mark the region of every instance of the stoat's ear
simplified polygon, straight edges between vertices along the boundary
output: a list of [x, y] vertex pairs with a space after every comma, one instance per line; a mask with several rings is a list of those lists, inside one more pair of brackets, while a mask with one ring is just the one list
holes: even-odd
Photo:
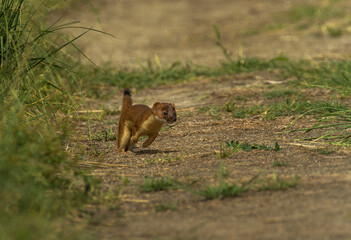
[[171, 103], [171, 105], [175, 110], [175, 104], [173, 103]]
[[157, 111], [159, 109], [163, 107], [163, 104], [159, 102], [155, 102], [152, 108], [153, 111]]

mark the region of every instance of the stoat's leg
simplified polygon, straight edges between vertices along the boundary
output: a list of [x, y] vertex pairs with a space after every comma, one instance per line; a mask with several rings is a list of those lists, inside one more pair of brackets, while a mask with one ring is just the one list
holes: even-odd
[[136, 131], [135, 135], [134, 133], [132, 133], [132, 137], [130, 139], [129, 145], [129, 149], [134, 149], [135, 146], [138, 141], [138, 140], [140, 136]]
[[118, 148], [118, 151], [121, 153], [126, 153], [127, 150], [128, 152], [128, 147], [131, 136], [131, 130], [126, 126], [125, 125], [123, 131], [122, 136], [118, 136], [120, 137], [120, 144]]
[[149, 146], [155, 139], [157, 137], [158, 133], [151, 135], [149, 135], [147, 140], [143, 143], [143, 146], [144, 148]]
[[140, 134], [136, 131], [131, 138], [131, 143], [132, 145], [136, 144], [140, 136]]

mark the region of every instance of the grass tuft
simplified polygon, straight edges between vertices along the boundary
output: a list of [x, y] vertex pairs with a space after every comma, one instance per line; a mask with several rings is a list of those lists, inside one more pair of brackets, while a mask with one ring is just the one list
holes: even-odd
[[198, 195], [204, 196], [208, 200], [219, 198], [233, 197], [237, 197], [246, 192], [250, 190], [266, 191], [269, 190], [285, 190], [288, 188], [296, 187], [300, 180], [296, 175], [292, 178], [288, 178], [284, 180], [280, 178], [274, 172], [271, 177], [259, 177], [259, 175], [254, 175], [251, 179], [240, 184], [236, 184], [234, 183], [230, 184], [226, 179], [228, 175], [224, 167], [220, 164], [219, 168], [218, 179], [219, 183], [215, 185], [208, 185], [203, 189], [193, 192]]
[[334, 153], [336, 150], [335, 148], [318, 148], [317, 150], [320, 154], [327, 155]]
[[[283, 116], [288, 116], [304, 114], [310, 114], [308, 115], [316, 114], [320, 114], [328, 112], [332, 113], [338, 111], [348, 109], [344, 104], [337, 102], [315, 101], [308, 101], [304, 99], [296, 98], [287, 98], [283, 101], [275, 102], [265, 105], [258, 105], [247, 107], [236, 107], [235, 102], [227, 102], [222, 108], [227, 112], [231, 112], [233, 118], [244, 118], [249, 116], [263, 114], [265, 119], [269, 120], [273, 120], [278, 117]], [[207, 112], [211, 112], [214, 107], [208, 107]], [[218, 111], [217, 115], [221, 114]]]
[[346, 108], [346, 106], [338, 102], [334, 102], [318, 101], [311, 102], [303, 99], [287, 99], [282, 102], [276, 102], [269, 105], [267, 110], [265, 114], [265, 119], [274, 119], [280, 116], [289, 116], [303, 114], [322, 114], [326, 112], [335, 112]]
[[327, 32], [330, 37], [334, 37], [335, 38], [339, 37], [343, 34], [343, 30], [344, 29], [340, 28], [327, 27]]
[[243, 193], [248, 191], [249, 190], [252, 183], [256, 180], [257, 176], [255, 176], [248, 181], [243, 183], [239, 185], [234, 183], [232, 184], [228, 183], [225, 178], [226, 178], [227, 174], [225, 169], [222, 164], [221, 166], [220, 164], [219, 169], [218, 177], [219, 183], [216, 185], [207, 185], [205, 188], [195, 192], [193, 193], [203, 196], [207, 199], [209, 200], [218, 198], [235, 197], [239, 196]]
[[161, 204], [157, 205], [154, 207], [156, 212], [161, 212], [172, 211], [177, 210], [177, 204], [175, 203], [171, 203], [173, 204]]
[[351, 145], [351, 136], [350, 132], [351, 124], [351, 110], [343, 110], [334, 112], [321, 114], [320, 118], [316, 124], [310, 127], [300, 129], [290, 130], [293, 132], [300, 131], [309, 132], [315, 130], [324, 130], [321, 136], [308, 139], [306, 140], [314, 140], [312, 141], [321, 140], [328, 140], [330, 143], [338, 145]]
[[258, 184], [257, 186], [259, 191], [274, 190], [274, 191], [279, 190], [285, 190], [289, 188], [296, 187], [300, 181], [300, 178], [295, 175], [293, 178], [284, 180], [280, 178], [275, 174], [277, 173], [273, 173], [272, 176], [264, 179], [259, 179], [257, 183]]
[[160, 177], [156, 178], [148, 176], [149, 177], [144, 177], [144, 182], [143, 184], [139, 186], [140, 190], [144, 192], [160, 191], [167, 190], [178, 189], [182, 187], [182, 184], [179, 182], [173, 179], [168, 175], [167, 177]]
[[273, 167], [280, 167], [289, 166], [289, 163], [286, 161], [274, 161], [272, 164]]
[[209, 116], [211, 116], [218, 120], [220, 119], [220, 108], [216, 106], [203, 106], [205, 107], [200, 107], [198, 111], [200, 113], [204, 113]]
[[251, 151], [255, 149], [269, 151], [269, 150], [278, 151], [282, 150], [282, 149], [278, 143], [276, 141], [274, 147], [271, 147], [264, 144], [251, 144], [246, 142], [240, 143], [237, 141], [231, 140], [233, 141], [226, 141], [224, 145], [220, 142], [220, 149], [218, 153], [218, 157], [222, 158], [226, 158], [232, 156], [232, 155], [240, 150], [247, 151]]
[[337, 18], [341, 18], [345, 16], [345, 12], [335, 7], [331, 3], [326, 6], [320, 6], [304, 4], [293, 8], [288, 12], [288, 16], [290, 20], [291, 21], [296, 23], [297, 22], [305, 21], [307, 20], [315, 22], [320, 24], [330, 19]]
[[296, 90], [288, 89], [276, 89], [278, 90], [274, 90], [266, 92], [263, 94], [264, 98], [269, 99], [274, 99], [284, 97], [289, 97], [294, 95], [298, 95], [300, 93]]
[[110, 130], [111, 131], [102, 131], [95, 133], [91, 133], [90, 139], [92, 140], [99, 141], [104, 141], [106, 142], [113, 141], [117, 140], [117, 136], [112, 130], [112, 126]]

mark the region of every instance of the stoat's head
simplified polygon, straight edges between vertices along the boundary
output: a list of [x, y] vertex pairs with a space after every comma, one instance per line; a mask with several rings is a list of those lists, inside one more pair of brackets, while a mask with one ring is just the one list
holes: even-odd
[[161, 119], [167, 120], [165, 121], [168, 123], [172, 123], [176, 122], [177, 118], [176, 117], [176, 112], [174, 103], [165, 103], [155, 102], [152, 108], [153, 113], [158, 117]]

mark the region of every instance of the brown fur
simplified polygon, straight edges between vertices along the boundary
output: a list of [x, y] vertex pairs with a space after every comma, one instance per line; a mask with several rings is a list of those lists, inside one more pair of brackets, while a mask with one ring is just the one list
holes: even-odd
[[147, 147], [154, 141], [158, 134], [164, 123], [172, 123], [176, 121], [176, 114], [175, 105], [172, 103], [162, 103], [158, 102], [154, 103], [152, 108], [142, 104], [132, 105], [132, 101], [130, 92], [127, 88], [124, 92], [123, 100], [122, 111], [121, 117], [119, 122], [118, 137], [118, 152], [123, 153], [129, 152], [128, 149], [131, 144], [134, 144], [138, 141], [139, 137], [145, 135], [149, 138], [143, 143], [143, 147]]

